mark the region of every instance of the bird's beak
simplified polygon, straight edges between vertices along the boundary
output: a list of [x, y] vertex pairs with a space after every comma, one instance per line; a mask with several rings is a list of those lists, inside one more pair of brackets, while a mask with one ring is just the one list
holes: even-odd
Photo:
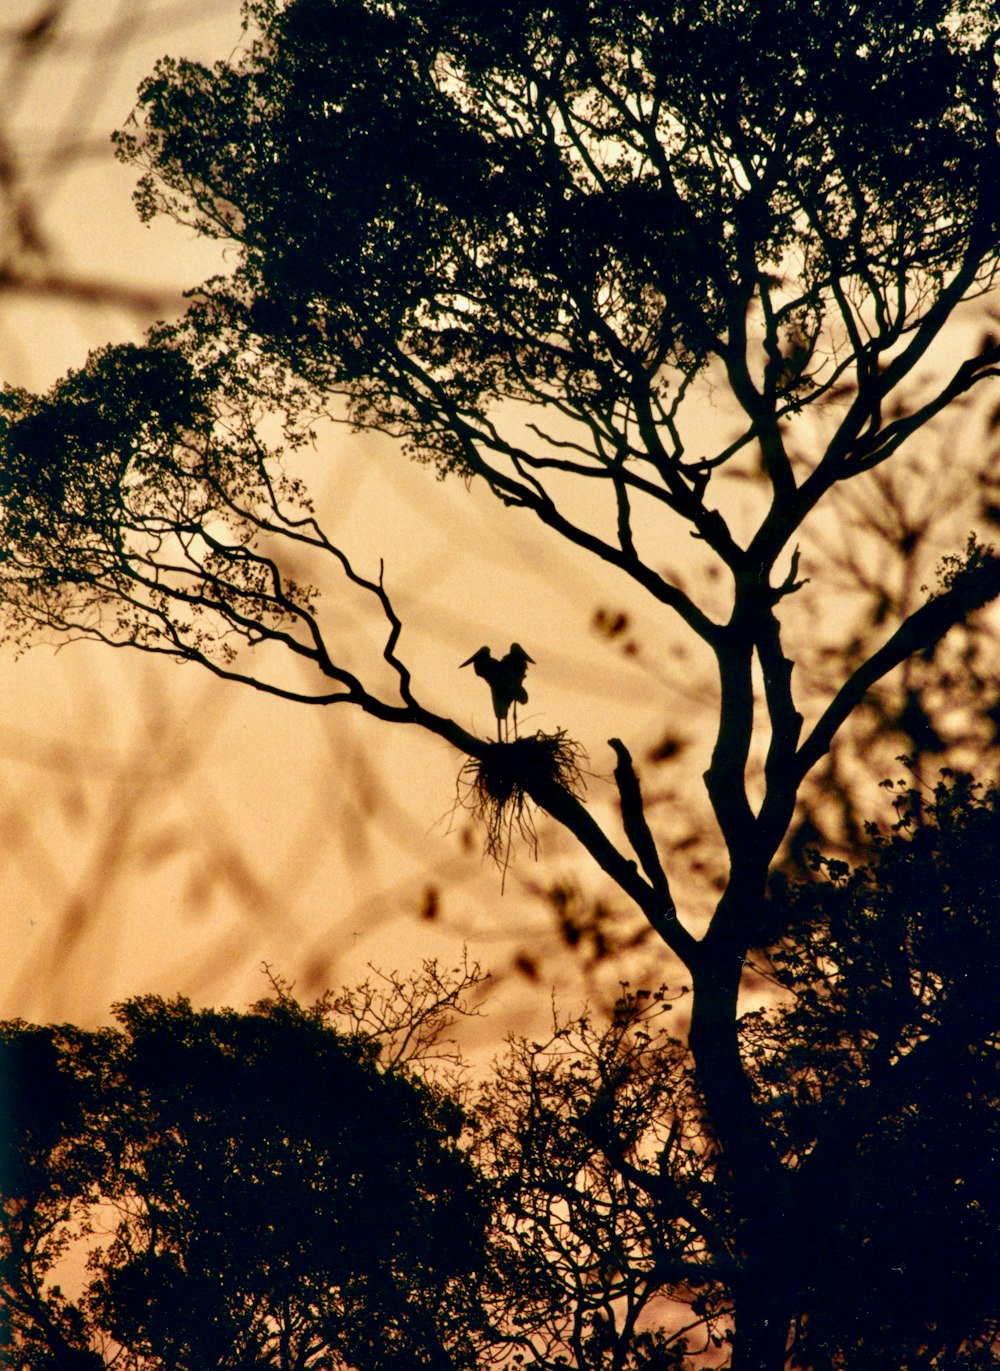
[[473, 663], [475, 655], [474, 655], [459, 665], [461, 669]]

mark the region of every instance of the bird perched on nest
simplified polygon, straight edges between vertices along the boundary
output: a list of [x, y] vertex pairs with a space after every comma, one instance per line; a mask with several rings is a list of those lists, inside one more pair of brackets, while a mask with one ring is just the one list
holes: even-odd
[[462, 663], [462, 667], [473, 665], [476, 674], [487, 682], [491, 691], [494, 711], [497, 719], [498, 741], [503, 741], [502, 724], [506, 730], [508, 712], [513, 703], [515, 738], [517, 734], [517, 703], [526, 704], [528, 699], [523, 683], [528, 664], [535, 662], [517, 642], [511, 644], [510, 650], [500, 659], [494, 658], [489, 648], [484, 646]]

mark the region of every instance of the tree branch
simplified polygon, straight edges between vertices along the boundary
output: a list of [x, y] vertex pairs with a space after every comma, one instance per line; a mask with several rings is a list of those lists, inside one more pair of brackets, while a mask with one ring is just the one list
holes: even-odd
[[958, 623], [1000, 595], [1000, 557], [992, 555], [975, 569], [959, 574], [951, 588], [930, 600], [906, 619], [883, 646], [862, 664], [843, 685], [798, 751], [795, 761], [795, 784], [799, 783], [828, 750], [837, 732], [871, 687], [914, 653], [934, 646]]
[[610, 738], [609, 743], [616, 755], [617, 762], [614, 774], [620, 797], [622, 816], [626, 834], [653, 889], [661, 897], [667, 918], [677, 918], [667, 879], [658, 855], [653, 837], [645, 816], [640, 784], [629, 751], [619, 738]]
[[532, 781], [528, 789], [531, 798], [565, 828], [573, 834], [596, 862], [636, 904], [665, 943], [689, 968], [698, 956], [698, 943], [679, 922], [671, 904], [669, 913], [665, 913], [660, 889], [643, 879], [635, 862], [624, 857], [607, 836], [581, 802], [556, 781]]

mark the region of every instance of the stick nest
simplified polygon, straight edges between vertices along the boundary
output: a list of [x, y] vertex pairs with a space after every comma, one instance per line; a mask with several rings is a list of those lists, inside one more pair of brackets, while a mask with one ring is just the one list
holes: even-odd
[[529, 790], [539, 785], [554, 783], [578, 797], [584, 790], [583, 747], [561, 730], [553, 734], [538, 732], [531, 737], [489, 744], [481, 758], [467, 757], [458, 776], [458, 803], [486, 826], [485, 851], [505, 872], [513, 853], [515, 831], [528, 844], [533, 856], [537, 856], [537, 838]]

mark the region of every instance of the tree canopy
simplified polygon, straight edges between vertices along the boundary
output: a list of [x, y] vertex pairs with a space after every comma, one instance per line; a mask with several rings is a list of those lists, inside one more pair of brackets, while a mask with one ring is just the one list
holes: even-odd
[[745, 1049], [759, 1063], [761, 1096], [804, 1207], [798, 1257], [803, 1306], [799, 1329], [806, 1364], [835, 1364], [837, 1348], [848, 1364], [946, 1364], [963, 1349], [995, 1349], [1000, 1313], [991, 1293], [997, 1254], [994, 1219], [1000, 1092], [994, 1005], [999, 953], [996, 923], [999, 794], [995, 786], [975, 787], [964, 777], [943, 777], [931, 793], [901, 781], [895, 790], [896, 825], [889, 834], [869, 825], [869, 860], [856, 868], [816, 857], [824, 882], [773, 891], [776, 904], [792, 911], [790, 930], [770, 953], [777, 982], [795, 997], [787, 1008], [743, 1021]]
[[[200, 1367], [349, 1365], [376, 1368], [471, 1365], [467, 1335], [463, 1346], [461, 1286], [474, 1281], [484, 1252], [485, 1197], [455, 1143], [463, 1119], [459, 1105], [403, 1073], [379, 1070], [373, 1039], [339, 1032], [283, 994], [247, 1014], [193, 1010], [187, 1002], [140, 998], [117, 1008], [118, 1028], [96, 1032], [5, 1024], [0, 1061], [7, 1115], [3, 1146], [3, 1289], [8, 1365], [102, 1365]], [[76, 1304], [51, 1287], [62, 1259], [89, 1242], [96, 1253], [82, 1300]]]

